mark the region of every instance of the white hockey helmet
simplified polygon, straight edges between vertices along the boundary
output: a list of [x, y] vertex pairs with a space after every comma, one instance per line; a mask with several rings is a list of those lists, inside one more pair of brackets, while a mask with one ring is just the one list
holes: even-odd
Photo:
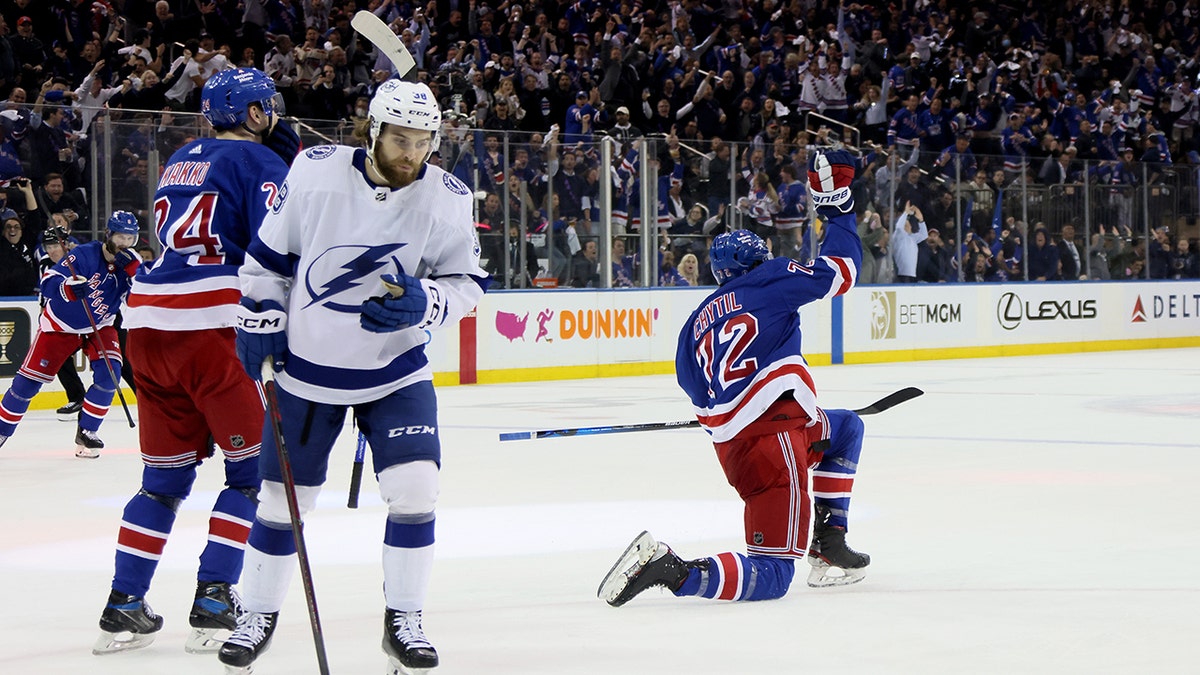
[[393, 79], [385, 82], [378, 88], [369, 105], [369, 135], [370, 151], [374, 153], [374, 144], [380, 133], [384, 123], [412, 129], [432, 131], [430, 153], [438, 149], [442, 116], [436, 99], [429, 87], [424, 84]]

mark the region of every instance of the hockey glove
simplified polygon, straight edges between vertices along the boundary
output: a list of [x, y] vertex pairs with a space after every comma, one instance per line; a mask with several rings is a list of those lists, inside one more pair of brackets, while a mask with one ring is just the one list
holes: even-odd
[[237, 355], [248, 375], [255, 381], [261, 381], [263, 364], [267, 357], [271, 359], [276, 372], [281, 371], [287, 356], [286, 314], [282, 306], [274, 300], [267, 300], [259, 302], [243, 297], [240, 302], [241, 306], [238, 311], [236, 335], [236, 347]]
[[87, 296], [90, 290], [87, 278], [80, 276], [74, 276], [64, 280], [61, 287], [61, 294], [63, 298], [69, 302], [73, 302]]
[[850, 187], [857, 171], [857, 160], [846, 150], [815, 152], [810, 158], [808, 174], [809, 186], [818, 214], [827, 219], [836, 216], [852, 212], [854, 208], [854, 202]]
[[362, 303], [360, 323], [365, 330], [377, 333], [391, 332], [414, 326], [423, 327], [430, 325], [441, 313], [440, 291], [430, 282], [427, 287], [420, 279], [401, 273], [396, 275], [388, 274], [381, 277], [389, 292], [387, 295], [370, 298]]
[[133, 278], [137, 272], [142, 262], [141, 256], [135, 251], [131, 249], [121, 249], [115, 256], [114, 264], [119, 268], [125, 271], [128, 277]]
[[263, 144], [281, 158], [288, 166], [292, 165], [294, 159], [302, 147], [302, 142], [295, 130], [284, 120], [278, 119], [272, 130], [264, 137]]

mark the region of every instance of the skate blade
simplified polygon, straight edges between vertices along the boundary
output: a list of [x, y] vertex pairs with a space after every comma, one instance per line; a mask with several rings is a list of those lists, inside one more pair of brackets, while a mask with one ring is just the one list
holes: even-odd
[[597, 597], [610, 604], [614, 601], [638, 570], [652, 559], [658, 547], [658, 542], [652, 537], [648, 531], [643, 531], [630, 544], [606, 575], [597, 590]]
[[223, 644], [233, 632], [225, 629], [192, 628], [184, 648], [187, 653], [194, 654], [209, 654], [218, 652]]
[[86, 446], [77, 446], [75, 453], [75, 456], [79, 458], [83, 458], [92, 459], [97, 458], [101, 455], [98, 450], [85, 447]]
[[225, 669], [224, 671], [225, 675], [252, 675], [253, 671], [253, 666], [251, 665], [241, 667], [223, 664]]
[[387, 675], [427, 675], [433, 672], [434, 668], [415, 668], [406, 666], [394, 657], [389, 656]]
[[156, 634], [152, 633], [143, 634], [126, 632], [114, 633], [103, 631], [93, 646], [92, 653], [97, 656], [118, 653], [141, 648], [148, 646], [154, 641]]
[[830, 565], [819, 558], [809, 557], [808, 561], [812, 568], [808, 576], [807, 585], [816, 588], [843, 586], [858, 583], [865, 578], [866, 568], [846, 569]]

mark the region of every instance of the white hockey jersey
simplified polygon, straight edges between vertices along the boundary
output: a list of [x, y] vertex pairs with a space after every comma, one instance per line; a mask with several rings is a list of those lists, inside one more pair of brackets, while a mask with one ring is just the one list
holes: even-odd
[[[412, 383], [433, 378], [423, 350], [430, 330], [453, 324], [475, 307], [491, 280], [480, 267], [480, 250], [472, 215], [472, 197], [466, 185], [438, 167], [425, 165], [419, 178], [406, 188], [392, 189], [371, 184], [364, 170], [366, 151], [343, 146], [315, 146], [298, 155], [247, 256], [239, 275], [243, 294], [254, 301], [277, 300], [287, 309], [288, 358], [277, 382], [289, 392], [312, 401], [335, 404], [352, 404], [375, 400]], [[430, 281], [444, 302], [432, 325], [406, 328], [392, 333], [371, 333], [360, 326], [360, 303], [385, 292], [379, 276], [401, 272]]]

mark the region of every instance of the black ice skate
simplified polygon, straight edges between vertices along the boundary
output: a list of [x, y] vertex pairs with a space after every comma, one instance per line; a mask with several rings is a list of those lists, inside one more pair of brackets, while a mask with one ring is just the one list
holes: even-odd
[[424, 634], [421, 622], [423, 613], [419, 610], [406, 612], [387, 608], [384, 616], [385, 632], [382, 644], [384, 651], [389, 655], [389, 666], [388, 675], [419, 675], [439, 665], [439, 659], [436, 651]]
[[93, 647], [93, 654], [102, 655], [135, 649], [147, 646], [153, 642], [155, 635], [163, 626], [163, 619], [154, 613], [144, 599], [112, 590], [99, 622], [102, 633]]
[[609, 571], [598, 588], [597, 595], [613, 607], [619, 607], [647, 589], [657, 586], [662, 586], [673, 592], [679, 589], [687, 578], [691, 568], [707, 566], [707, 560], [685, 562], [664, 543], [658, 542], [647, 532], [642, 532], [633, 541]]
[[228, 583], [220, 582], [199, 582], [189, 619], [192, 630], [185, 644], [185, 650], [189, 653], [213, 653], [218, 651], [221, 645], [237, 627], [237, 619], [243, 612], [240, 599]]
[[99, 450], [103, 448], [104, 444], [94, 431], [86, 430], [78, 426], [75, 439], [76, 445], [75, 457], [86, 458], [98, 458], [100, 455]]
[[269, 646], [277, 622], [278, 612], [268, 613], [244, 612], [238, 617], [236, 630], [221, 646], [218, 653], [218, 660], [226, 665], [226, 675], [244, 675], [252, 672], [252, 664]]
[[79, 412], [83, 409], [83, 400], [73, 402], [69, 402], [55, 411], [59, 421], [68, 422], [77, 421]]
[[807, 581], [809, 587], [819, 587], [847, 585], [859, 582], [865, 577], [865, 569], [870, 565], [870, 556], [851, 549], [845, 542], [846, 530], [841, 527], [832, 526], [828, 524], [830, 513], [828, 507], [816, 505], [815, 510], [813, 538], [808, 551], [808, 562], [812, 568]]

